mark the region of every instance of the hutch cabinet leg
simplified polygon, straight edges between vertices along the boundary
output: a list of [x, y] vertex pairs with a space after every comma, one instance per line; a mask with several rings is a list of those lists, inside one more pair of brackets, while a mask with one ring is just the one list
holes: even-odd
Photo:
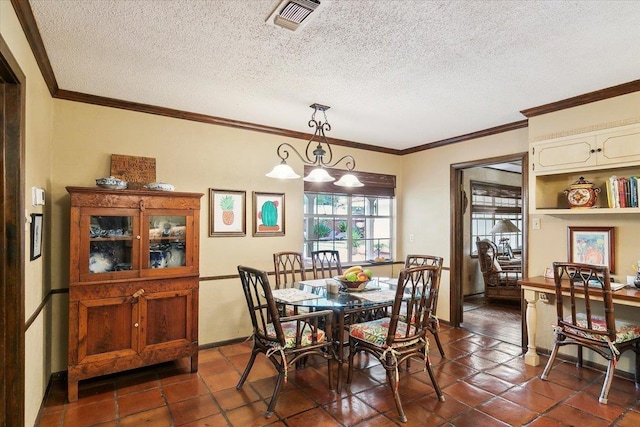
[[69, 402], [76, 402], [78, 399], [78, 382], [76, 381], [69, 381], [68, 384], [68, 398]]
[[197, 353], [191, 357], [191, 373], [196, 373], [198, 370], [198, 353]]
[[528, 344], [527, 343], [528, 350], [524, 357], [525, 364], [532, 366], [538, 366], [540, 363], [540, 358], [536, 351], [535, 338], [536, 340], [537, 315], [536, 304], [538, 297], [538, 292], [531, 290], [524, 290], [524, 298], [527, 302], [526, 317]]

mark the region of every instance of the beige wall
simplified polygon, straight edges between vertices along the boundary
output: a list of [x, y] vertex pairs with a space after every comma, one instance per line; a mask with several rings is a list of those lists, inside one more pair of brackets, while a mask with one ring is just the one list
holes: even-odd
[[[30, 218], [30, 213], [44, 213], [44, 225], [43, 256], [30, 262], [29, 227], [26, 223], [25, 248], [25, 320], [30, 318], [36, 311], [48, 290], [47, 271], [50, 259], [50, 248], [51, 210], [49, 205], [35, 207], [31, 206], [31, 187], [36, 186], [45, 189], [49, 197], [51, 186], [51, 164], [52, 100], [10, 2], [4, 0], [0, 2], [0, 33], [26, 77], [26, 105], [25, 130], [26, 149], [25, 153], [26, 163], [24, 172], [27, 192], [23, 209], [26, 218]], [[26, 331], [25, 338], [25, 425], [33, 425], [52, 370], [48, 362], [50, 333], [50, 327], [45, 318], [51, 314], [51, 307], [47, 306]]]
[[[450, 253], [450, 217], [452, 207], [450, 197], [450, 166], [453, 164], [528, 151], [527, 139], [528, 135], [526, 128], [424, 151], [402, 157], [403, 183], [401, 195], [398, 202], [400, 206], [398, 212], [398, 243], [399, 253], [428, 253], [444, 257], [444, 264], [447, 268], [451, 266]], [[443, 270], [437, 316], [448, 321], [450, 317], [450, 273]], [[414, 242], [410, 241], [410, 234], [414, 234]]]
[[[546, 267], [550, 267], [553, 262], [567, 260], [567, 226], [615, 226], [615, 257], [616, 267], [614, 277], [619, 281], [625, 281], [626, 275], [634, 275], [631, 267], [640, 257], [640, 251], [638, 247], [638, 234], [640, 223], [637, 214], [628, 213], [597, 215], [538, 215], [533, 212], [535, 199], [531, 190], [530, 203], [530, 218], [538, 217], [542, 227], [538, 230], [529, 229], [529, 272], [531, 276], [542, 275]], [[535, 141], [632, 123], [640, 121], [640, 92], [634, 93], [584, 105], [532, 118], [529, 122], [529, 139]], [[538, 302], [538, 336], [535, 344], [543, 348], [550, 349], [553, 344], [552, 329], [548, 326], [555, 321], [555, 306]], [[638, 321], [637, 310], [616, 305], [616, 318]], [[630, 361], [631, 356], [626, 354], [617, 368], [633, 372]], [[602, 359], [587, 351], [584, 358], [603, 364]], [[534, 189], [535, 176], [530, 172], [529, 188]], [[575, 349], [568, 346], [564, 352], [575, 355]]]

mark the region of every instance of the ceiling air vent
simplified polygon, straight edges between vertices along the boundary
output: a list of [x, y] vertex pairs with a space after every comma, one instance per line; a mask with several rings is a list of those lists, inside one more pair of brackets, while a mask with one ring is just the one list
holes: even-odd
[[310, 15], [320, 7], [320, 0], [282, 0], [275, 8], [271, 15], [270, 14], [266, 21], [274, 25], [285, 28], [292, 31], [295, 31], [308, 23]]

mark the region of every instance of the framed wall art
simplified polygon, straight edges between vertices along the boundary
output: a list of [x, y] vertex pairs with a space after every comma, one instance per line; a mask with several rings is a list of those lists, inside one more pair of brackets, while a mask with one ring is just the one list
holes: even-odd
[[285, 197], [284, 193], [269, 193], [253, 192], [253, 236], [281, 236], [285, 235], [285, 219], [284, 217], [285, 211], [284, 207]]
[[568, 226], [568, 258], [570, 262], [604, 265], [608, 266], [611, 273], [614, 273], [615, 267], [614, 227], [576, 227]]
[[210, 214], [209, 237], [238, 236], [246, 236], [246, 191], [210, 189]]
[[40, 257], [42, 253], [43, 226], [43, 214], [31, 214], [31, 219], [30, 232], [31, 236], [30, 243], [30, 260], [34, 260]]

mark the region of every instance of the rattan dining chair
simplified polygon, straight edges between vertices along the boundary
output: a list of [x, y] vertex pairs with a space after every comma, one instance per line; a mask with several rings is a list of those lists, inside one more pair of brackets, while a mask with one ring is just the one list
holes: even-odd
[[[429, 255], [422, 255], [412, 254], [406, 256], [405, 263], [405, 268], [427, 265], [432, 265], [438, 267], [438, 284], [440, 283], [441, 273], [443, 262], [443, 258], [441, 257]], [[433, 295], [432, 301], [431, 314], [428, 326], [430, 332], [434, 337], [441, 357], [445, 357], [445, 353], [438, 334], [440, 328], [439, 321], [437, 317], [437, 311], [438, 295], [439, 289], [435, 289], [431, 291]]]
[[[326, 310], [285, 317], [281, 317], [275, 302], [266, 272], [243, 266], [237, 266], [253, 327], [253, 347], [249, 361], [236, 387], [241, 389], [248, 376], [258, 353], [263, 353], [272, 363], [279, 373], [271, 399], [264, 417], [269, 418], [274, 410], [282, 384], [287, 381], [289, 367], [293, 365], [300, 366], [297, 362], [314, 354], [327, 360], [329, 389], [335, 391], [333, 383], [333, 370], [332, 366], [337, 359], [333, 343], [332, 330], [333, 314], [332, 310]], [[319, 328], [320, 324], [324, 325], [324, 329]]]
[[[606, 374], [599, 399], [600, 403], [606, 404], [616, 364], [623, 352], [630, 350], [635, 351], [635, 382], [637, 387], [639, 383], [640, 367], [640, 324], [617, 321], [615, 319], [609, 269], [607, 266], [559, 262], [553, 263], [556, 296], [557, 322], [554, 326], [554, 347], [540, 379], [547, 380], [560, 346], [577, 345], [578, 349], [577, 358], [578, 366], [582, 366], [582, 348], [586, 347], [598, 353], [608, 361]], [[601, 295], [604, 307], [600, 310], [593, 306], [592, 301]], [[596, 316], [595, 311], [601, 311], [604, 316]], [[569, 296], [566, 302], [563, 293], [568, 292]], [[579, 309], [582, 305], [585, 309]]]
[[314, 279], [331, 278], [342, 274], [342, 268], [339, 251], [335, 250], [319, 250], [311, 252], [311, 256]]
[[304, 262], [302, 253], [293, 251], [282, 251], [273, 254], [273, 259], [275, 275], [275, 288], [278, 289], [283, 286], [304, 280], [306, 280], [306, 275]]
[[[366, 352], [377, 358], [385, 369], [389, 386], [392, 392], [400, 420], [406, 422], [407, 418], [403, 410], [399, 390], [399, 366], [411, 358], [418, 357], [423, 361], [439, 400], [444, 401], [444, 396], [433, 373], [429, 359], [429, 343], [427, 334], [433, 298], [432, 289], [438, 289], [438, 266], [427, 265], [400, 270], [391, 316], [375, 320], [349, 325], [349, 358], [347, 384], [351, 384], [354, 370], [354, 357], [360, 352]], [[400, 320], [401, 315], [405, 316], [406, 321]]]

